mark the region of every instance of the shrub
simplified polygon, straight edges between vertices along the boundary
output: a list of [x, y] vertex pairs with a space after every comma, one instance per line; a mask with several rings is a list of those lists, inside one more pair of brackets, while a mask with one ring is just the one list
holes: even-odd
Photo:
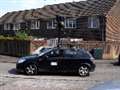
[[8, 36], [6, 37], [2, 35], [0, 35], [0, 39], [3, 40], [13, 40], [15, 38], [11, 37]]
[[0, 35], [0, 39], [4, 39], [6, 38], [2, 35]]
[[26, 40], [30, 39], [29, 38], [28, 34], [23, 31], [20, 31], [16, 32], [16, 37], [15, 35], [14, 39]]
[[15, 36], [11, 37], [13, 36], [6, 36], [0, 35], [0, 39], [5, 40], [32, 40], [33, 38], [33, 37], [28, 35], [25, 31], [20, 31], [16, 32]]

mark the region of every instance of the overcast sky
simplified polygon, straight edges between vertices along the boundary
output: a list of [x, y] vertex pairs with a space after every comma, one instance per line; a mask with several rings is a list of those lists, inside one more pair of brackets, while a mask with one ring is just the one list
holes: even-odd
[[81, 1], [85, 1], [83, 0], [0, 0], [0, 16], [4, 15], [6, 12], [17, 11], [21, 10], [30, 9], [40, 8], [46, 5], [57, 4], [58, 3], [62, 3], [76, 1], [76, 2]]

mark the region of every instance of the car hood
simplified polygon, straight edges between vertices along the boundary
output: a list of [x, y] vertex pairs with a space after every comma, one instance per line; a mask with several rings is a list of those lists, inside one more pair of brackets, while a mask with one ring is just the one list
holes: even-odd
[[32, 59], [36, 59], [40, 56], [36, 55], [29, 55], [31, 56], [27, 56], [20, 58], [23, 59], [28, 60]]

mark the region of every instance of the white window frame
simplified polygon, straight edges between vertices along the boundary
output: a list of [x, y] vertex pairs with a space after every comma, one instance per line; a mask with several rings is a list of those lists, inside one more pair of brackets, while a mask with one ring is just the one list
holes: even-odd
[[4, 30], [10, 30], [11, 27], [9, 23], [5, 24], [4, 25]]
[[72, 18], [67, 18], [69, 19], [65, 19], [64, 24], [65, 28], [76, 28], [76, 19]]
[[88, 17], [88, 28], [99, 28], [100, 26], [100, 22], [98, 17], [96, 16], [90, 16], [92, 17]]
[[57, 20], [53, 19], [47, 22], [47, 29], [55, 29], [56, 27], [56, 21]]
[[32, 20], [31, 23], [30, 28], [33, 29], [40, 29], [40, 21], [38, 20]]
[[14, 24], [13, 25], [13, 30], [20, 30], [20, 23], [16, 23]]

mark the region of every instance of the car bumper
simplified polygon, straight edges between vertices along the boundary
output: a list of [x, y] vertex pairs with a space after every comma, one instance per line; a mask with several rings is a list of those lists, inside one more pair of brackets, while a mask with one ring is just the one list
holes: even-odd
[[16, 72], [21, 73], [25, 72], [24, 71], [24, 65], [22, 64], [18, 64], [17, 62], [16, 67]]
[[96, 65], [94, 63], [91, 67], [90, 71], [92, 72], [95, 71]]

